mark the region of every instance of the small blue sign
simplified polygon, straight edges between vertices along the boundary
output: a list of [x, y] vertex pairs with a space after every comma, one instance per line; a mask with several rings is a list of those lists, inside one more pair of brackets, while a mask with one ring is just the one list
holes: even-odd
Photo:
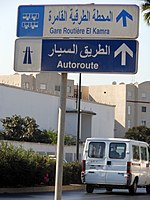
[[42, 54], [41, 67], [41, 71], [46, 71], [69, 72], [88, 72], [93, 73], [91, 72], [98, 73], [137, 73], [138, 47], [138, 42], [135, 40], [72, 40], [74, 39], [66, 40], [57, 40], [42, 39]]
[[35, 6], [19, 6], [18, 11], [18, 18], [17, 31], [17, 35], [18, 37], [29, 36], [41, 36], [43, 35], [44, 11], [44, 6], [37, 6], [33, 5]]

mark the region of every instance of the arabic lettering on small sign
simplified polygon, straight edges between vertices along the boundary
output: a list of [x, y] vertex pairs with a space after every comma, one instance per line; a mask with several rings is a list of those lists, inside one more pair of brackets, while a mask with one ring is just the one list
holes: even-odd
[[38, 13], [23, 13], [22, 18], [23, 22], [22, 20], [22, 26], [21, 27], [25, 29], [34, 29], [38, 28], [38, 22], [40, 14]]
[[112, 22], [113, 20], [113, 13], [110, 9], [107, 14], [105, 14], [101, 11], [95, 8], [91, 11], [84, 9], [83, 8], [80, 12], [79, 9], [74, 8], [76, 9], [71, 8], [69, 11], [69, 12], [65, 10], [61, 10], [56, 13], [57, 12], [53, 12], [53, 10], [50, 10], [49, 13], [48, 19], [51, 24], [53, 25], [57, 22], [62, 22], [71, 21], [73, 25], [74, 24], [77, 23], [79, 25], [84, 22], [88, 22], [92, 21], [99, 22]]

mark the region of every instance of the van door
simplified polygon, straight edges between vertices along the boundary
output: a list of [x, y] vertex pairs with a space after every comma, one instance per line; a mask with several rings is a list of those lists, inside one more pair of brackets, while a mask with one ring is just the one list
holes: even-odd
[[106, 155], [105, 157], [106, 149], [106, 143], [102, 141], [93, 141], [89, 142], [89, 143], [87, 155], [86, 164], [86, 169], [85, 182], [89, 184], [105, 184], [106, 170]]
[[119, 185], [125, 185], [127, 181], [126, 179], [127, 167], [127, 154], [126, 156], [127, 143], [123, 142], [110, 142], [108, 152], [108, 156], [106, 168], [106, 184]]
[[141, 176], [140, 181], [139, 179], [141, 185], [150, 184], [149, 170], [150, 170], [148, 154], [148, 148], [146, 146], [142, 146], [140, 147], [141, 159], [141, 172], [140, 176], [141, 174], [140, 178]]

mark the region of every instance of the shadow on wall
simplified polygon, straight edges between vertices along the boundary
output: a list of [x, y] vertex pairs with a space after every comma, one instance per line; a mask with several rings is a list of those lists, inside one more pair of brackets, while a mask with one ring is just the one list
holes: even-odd
[[125, 127], [124, 127], [116, 120], [115, 119], [115, 123], [114, 136], [116, 138], [124, 138], [126, 131], [127, 131]]
[[90, 94], [89, 96], [89, 101], [94, 102], [98, 102], [96, 101], [95, 100]]

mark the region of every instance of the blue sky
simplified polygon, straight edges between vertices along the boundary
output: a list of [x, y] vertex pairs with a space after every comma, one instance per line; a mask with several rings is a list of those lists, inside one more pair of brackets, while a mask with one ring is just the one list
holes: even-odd
[[[13, 70], [14, 56], [14, 45], [16, 37], [17, 21], [17, 10], [19, 5], [44, 4], [42, 5], [51, 4], [55, 4], [50, 0], [42, 0], [44, 1], [38, 0], [5, 0], [1, 1], [0, 28], [0, 75], [13, 74], [16, 72]], [[148, 81], [150, 80], [150, 65], [149, 61], [150, 41], [149, 34], [150, 36], [150, 26], [146, 25], [143, 19], [143, 15], [140, 10], [139, 31], [139, 36], [137, 39], [139, 42], [139, 51], [138, 66], [138, 70], [137, 74], [133, 75], [117, 74], [82, 74], [82, 85], [90, 85], [111, 84], [114, 80], [118, 83], [122, 82], [129, 83]], [[99, 4], [134, 4], [141, 5], [142, 1], [138, 0], [121, 0], [123, 1], [115, 0], [95, 0], [91, 1], [87, 0], [69, 0], [69, 4], [86, 4], [92, 3]], [[72, 74], [68, 74], [68, 77], [75, 80], [76, 84], [78, 81], [78, 74], [74, 73]], [[63, 0], [57, 0], [57, 4], [68, 4], [68, 0]]]

